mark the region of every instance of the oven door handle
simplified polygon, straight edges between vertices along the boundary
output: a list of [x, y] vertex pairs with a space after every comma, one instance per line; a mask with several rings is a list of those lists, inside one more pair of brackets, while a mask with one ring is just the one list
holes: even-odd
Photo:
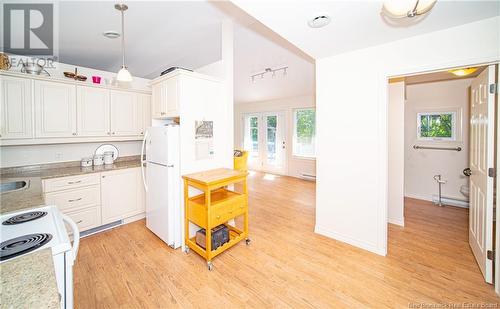
[[72, 230], [73, 234], [73, 243], [71, 253], [72, 251], [73, 258], [73, 262], [75, 261], [78, 253], [80, 238], [80, 233], [77, 224], [68, 216], [64, 214], [62, 214], [62, 219], [67, 223], [68, 223]]

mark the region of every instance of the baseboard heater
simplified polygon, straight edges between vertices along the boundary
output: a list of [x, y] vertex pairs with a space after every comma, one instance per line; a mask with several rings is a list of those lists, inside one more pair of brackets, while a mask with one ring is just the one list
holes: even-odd
[[316, 181], [316, 175], [313, 175], [305, 173], [301, 173], [300, 176], [301, 179], [312, 181]]
[[[442, 196], [441, 199], [441, 201], [443, 205], [447, 205], [465, 208], [468, 208], [469, 206], [469, 201], [455, 198], [453, 198]], [[438, 196], [434, 195], [432, 197], [432, 202], [436, 204], [438, 203]]]

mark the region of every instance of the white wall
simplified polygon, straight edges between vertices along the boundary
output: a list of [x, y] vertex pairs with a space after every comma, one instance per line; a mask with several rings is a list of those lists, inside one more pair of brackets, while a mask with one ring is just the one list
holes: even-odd
[[312, 175], [316, 175], [316, 160], [297, 157], [292, 155], [293, 121], [293, 109], [300, 108], [315, 107], [315, 101], [313, 96], [298, 96], [300, 97], [285, 98], [276, 100], [257, 102], [236, 104], [234, 111], [234, 143], [236, 147], [243, 148], [244, 141], [243, 138], [244, 124], [243, 115], [247, 113], [285, 111], [286, 127], [286, 145], [288, 145], [286, 153], [287, 167], [286, 175], [298, 177], [303, 173]]
[[[437, 196], [438, 187], [433, 178], [434, 175], [441, 174], [443, 180], [448, 182], [442, 186], [442, 196], [463, 200], [467, 198], [460, 193], [460, 186], [468, 184], [468, 179], [461, 171], [468, 166], [469, 140], [469, 89], [472, 79], [456, 80], [411, 85], [407, 85], [406, 92], [407, 101], [405, 107], [405, 196], [432, 201], [432, 195]], [[446, 110], [460, 109], [462, 113], [461, 119], [457, 119], [457, 127], [461, 126], [462, 136], [455, 142], [429, 142], [417, 141], [417, 135], [416, 116], [418, 112], [433, 110], [431, 109]], [[412, 149], [415, 144], [422, 145], [452, 147], [462, 147], [461, 152], [452, 151], [418, 150]]]
[[390, 43], [316, 60], [317, 145], [316, 232], [383, 255], [387, 253], [388, 154], [388, 126], [387, 81], [388, 77], [458, 66], [500, 60], [500, 16]]
[[389, 134], [388, 149], [388, 159], [390, 163], [388, 167], [388, 222], [402, 226], [404, 226], [404, 179], [405, 173], [404, 169], [405, 165], [404, 152], [404, 127], [405, 97], [405, 81], [396, 81], [388, 85], [388, 115], [389, 119], [388, 128]]
[[[71, 144], [34, 145], [16, 146], [2, 146], [0, 149], [0, 168], [8, 167], [29, 165], [53, 163], [72, 161], [78, 161], [87, 156], [92, 156], [96, 148], [105, 143], [75, 143]], [[123, 142], [109, 142], [118, 148], [120, 157], [136, 155], [140, 155], [141, 151], [141, 141], [125, 141]]]

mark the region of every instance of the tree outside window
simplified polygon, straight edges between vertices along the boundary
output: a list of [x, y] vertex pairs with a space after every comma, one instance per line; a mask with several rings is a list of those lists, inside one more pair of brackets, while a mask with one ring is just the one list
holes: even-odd
[[294, 130], [293, 149], [293, 153], [295, 156], [308, 157], [315, 157], [315, 108], [308, 108], [306, 109], [298, 109], [294, 111]]

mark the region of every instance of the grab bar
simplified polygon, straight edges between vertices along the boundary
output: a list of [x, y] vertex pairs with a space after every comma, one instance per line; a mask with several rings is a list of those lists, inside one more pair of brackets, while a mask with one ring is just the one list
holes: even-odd
[[420, 149], [440, 150], [449, 150], [456, 151], [460, 151], [463, 149], [460, 147], [440, 147], [422, 146], [414, 145], [413, 148], [417, 150]]

